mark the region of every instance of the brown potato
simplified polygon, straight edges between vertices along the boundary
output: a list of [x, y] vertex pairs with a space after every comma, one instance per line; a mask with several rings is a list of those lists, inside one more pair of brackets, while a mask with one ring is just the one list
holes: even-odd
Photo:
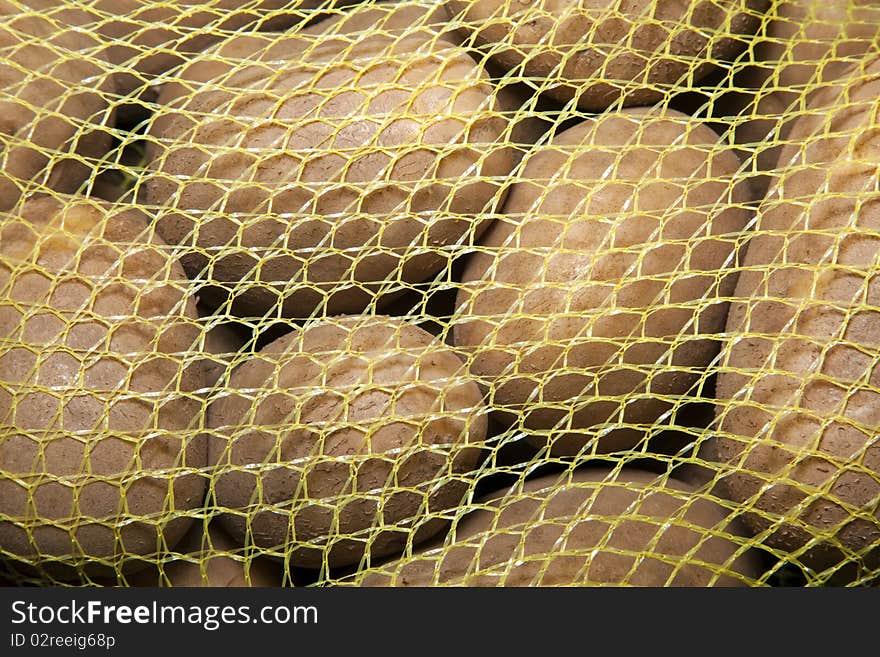
[[206, 369], [206, 380], [209, 387], [225, 384], [220, 379], [243, 357], [241, 352], [248, 341], [239, 331], [216, 317], [207, 316], [202, 319], [203, 340], [198, 346], [199, 350], [204, 357], [204, 365]]
[[187, 356], [199, 334], [195, 304], [183, 271], [151, 229], [141, 211], [80, 198], [43, 197], [27, 200], [16, 213], [4, 213], [0, 233], [0, 469], [0, 549], [26, 560], [54, 577], [98, 576], [140, 566], [164, 544], [173, 545], [192, 522], [184, 512], [202, 505], [206, 479], [198, 472], [207, 465], [207, 445], [201, 424], [203, 403], [194, 393], [205, 386], [203, 367]]
[[58, 4], [47, 0], [28, 0], [23, 4], [0, 0], [0, 149], [0, 211], [12, 209], [21, 197], [38, 190], [75, 192], [94, 171], [94, 162], [110, 150], [112, 119], [104, 93], [112, 89], [110, 80], [96, 57], [100, 42], [86, 32], [58, 26]]
[[772, 18], [759, 33], [755, 57], [761, 64], [748, 70], [744, 81], [752, 82], [751, 86], [758, 87], [770, 82], [785, 106], [795, 106], [799, 103], [806, 103], [813, 110], [812, 98], [824, 85], [833, 84], [855, 64], [880, 44], [880, 9], [875, 0], [781, 0], [776, 6]]
[[174, 549], [175, 557], [165, 562], [159, 569], [151, 568], [140, 571], [119, 583], [124, 586], [183, 587], [280, 587], [283, 580], [282, 568], [268, 557], [256, 556], [254, 552], [244, 550], [221, 529], [215, 520], [206, 527], [204, 523], [196, 523]]
[[757, 224], [732, 301], [717, 382], [719, 435], [710, 444], [727, 495], [749, 511], [746, 520], [754, 532], [767, 532], [765, 543], [787, 553], [792, 561], [814, 570], [817, 578], [853, 579], [880, 566], [880, 447], [876, 443], [880, 414], [880, 278], [877, 268], [880, 257], [880, 206], [875, 192], [880, 165], [877, 98], [880, 94], [880, 59], [876, 56], [842, 79], [842, 89], [829, 88], [818, 99], [819, 106], [834, 109], [806, 115], [797, 122], [781, 155], [780, 177], [759, 209]]
[[573, 100], [584, 110], [601, 111], [622, 100], [624, 105], [645, 105], [655, 103], [676, 86], [691, 85], [710, 72], [714, 62], [733, 58], [746, 44], [741, 35], [754, 34], [761, 14], [768, 4], [766, 0], [702, 0], [698, 2], [668, 0], [621, 3], [606, 0], [586, 3], [580, 0], [540, 0], [512, 3], [505, 0], [445, 0], [449, 14], [467, 32], [475, 45], [487, 51], [499, 65], [541, 82], [543, 91], [561, 101]]
[[715, 116], [730, 126], [737, 156], [745, 163], [743, 168], [750, 182], [755, 200], [764, 198], [773, 179], [773, 173], [777, 164], [781, 147], [788, 135], [791, 121], [790, 108], [786, 106], [784, 97], [769, 89], [739, 89], [720, 96], [717, 103], [718, 112]]
[[533, 479], [483, 500], [478, 508], [461, 517], [443, 545], [359, 574], [350, 581], [362, 586], [588, 586], [593, 585], [694, 587], [755, 585], [761, 576], [761, 564], [730, 511], [705, 494], [682, 482], [643, 471], [624, 469], [589, 469]]
[[429, 6], [422, 0], [376, 0], [370, 3], [357, 5], [342, 12], [332, 14], [315, 24], [302, 29], [301, 34], [329, 37], [362, 38], [373, 32], [399, 35], [420, 32], [430, 37], [450, 31], [446, 13], [441, 6]]
[[109, 45], [106, 51], [107, 57], [121, 75], [116, 78], [119, 92], [124, 95], [143, 88], [157, 76], [183, 63], [191, 56], [226, 38], [232, 32], [244, 29], [282, 30], [307, 21], [318, 7], [342, 6], [351, 2], [339, 1], [331, 3], [326, 0], [263, 0], [243, 2], [239, 0], [122, 0], [90, 0], [82, 4], [83, 11], [89, 14], [89, 28], [101, 36]]
[[[772, 181], [781, 150], [796, 120], [805, 113], [819, 111], [818, 97], [822, 90], [835, 85], [852, 65], [880, 46], [880, 7], [875, 0], [783, 0], [776, 5], [769, 21], [760, 29], [754, 57], [759, 63], [737, 75], [740, 120], [734, 137], [737, 143], [751, 145], [757, 171], [763, 174], [755, 179], [759, 196], [763, 197]], [[825, 98], [832, 98], [834, 94], [824, 94]]]
[[418, 327], [393, 318], [364, 316], [322, 320], [277, 339], [232, 373], [228, 390], [209, 407], [209, 424], [215, 437], [208, 450], [217, 470], [214, 489], [218, 507], [229, 510], [221, 518], [235, 540], [265, 548], [288, 547], [292, 565], [312, 568], [356, 564], [367, 552], [373, 559], [403, 550], [410, 535], [415, 542], [426, 539], [443, 529], [442, 512], [456, 506], [467, 488], [466, 474], [476, 466], [487, 423], [478, 386], [466, 376], [463, 363], [448, 347]]
[[[338, 37], [356, 42], [378, 32], [399, 37], [423, 34], [430, 38], [438, 38], [460, 46], [463, 40], [457, 32], [451, 29], [447, 13], [442, 5], [431, 6], [425, 4], [423, 0], [397, 0], [359, 5], [302, 30], [302, 34], [329, 38]], [[519, 158], [534, 144], [552, 128], [553, 120], [544, 111], [547, 104], [535, 103], [534, 89], [527, 84], [501, 79], [489, 69], [497, 101], [496, 106], [509, 120], [509, 126], [501, 138], [516, 146], [515, 153]]]
[[453, 324], [455, 346], [470, 352], [470, 372], [489, 389], [490, 404], [500, 421], [530, 430], [553, 430], [553, 454], [576, 455], [593, 437], [598, 453], [633, 448], [667, 413], [682, 404], [718, 351], [714, 334], [723, 329], [727, 307], [723, 298], [732, 291], [736, 276], [729, 271], [751, 213], [746, 207], [745, 186], [736, 183], [737, 159], [708, 127], [679, 113], [638, 109], [594, 117], [564, 132], [528, 157], [503, 207], [502, 218], [493, 224], [464, 268]]
[[243, 315], [281, 314], [291, 317], [361, 312], [378, 296], [399, 292], [441, 270], [486, 227], [486, 217], [496, 205], [514, 160], [510, 147], [499, 143], [508, 121], [494, 108], [493, 91], [480, 69], [463, 49], [421, 33], [402, 37], [375, 32], [358, 41], [291, 35], [279, 40], [257, 35], [234, 38], [193, 61], [180, 76], [189, 83], [164, 87], [160, 99], [165, 106], [150, 127], [151, 163], [139, 196], [160, 208], [157, 228], [168, 241], [187, 246], [184, 264], [192, 275], [209, 280], [202, 292], [205, 301], [234, 297], [233, 312]]

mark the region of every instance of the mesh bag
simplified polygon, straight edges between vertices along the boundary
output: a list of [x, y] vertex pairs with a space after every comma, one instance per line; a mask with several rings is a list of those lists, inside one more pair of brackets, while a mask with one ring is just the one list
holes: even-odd
[[880, 574], [880, 514], [880, 7], [868, 0], [749, 0], [609, 2], [225, 0], [0, 0], [0, 578], [14, 585], [573, 586], [871, 586]]

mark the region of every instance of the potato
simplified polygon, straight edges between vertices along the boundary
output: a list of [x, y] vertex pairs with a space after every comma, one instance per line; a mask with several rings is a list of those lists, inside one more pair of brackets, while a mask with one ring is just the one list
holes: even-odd
[[647, 105], [659, 101], [667, 91], [679, 86], [690, 86], [710, 72], [717, 61], [732, 58], [743, 48], [744, 42], [740, 35], [754, 34], [760, 14], [767, 6], [766, 0], [704, 0], [686, 3], [682, 0], [638, 1], [629, 3], [564, 0], [540, 0], [512, 3], [505, 0], [446, 0], [446, 7], [455, 24], [460, 24], [475, 45], [489, 53], [499, 66], [542, 82], [542, 88], [548, 95], [565, 102], [573, 100], [584, 110], [601, 111], [620, 101], [625, 105]]
[[779, 158], [779, 153], [790, 129], [790, 113], [784, 97], [769, 89], [739, 89], [733, 92], [722, 94], [717, 101], [718, 112], [715, 118], [719, 118], [731, 128], [733, 143], [742, 148], [736, 148], [737, 155], [745, 164], [743, 169], [747, 171], [755, 200], [764, 198], [773, 179], [773, 174]]
[[732, 292], [736, 276], [729, 271], [750, 215], [744, 186], [736, 183], [737, 159], [708, 127], [677, 112], [635, 109], [590, 118], [556, 136], [551, 143], [528, 156], [497, 220], [465, 265], [453, 320], [454, 345], [470, 354], [470, 372], [487, 387], [497, 420], [529, 430], [553, 430], [552, 453], [562, 455], [577, 454], [593, 436], [597, 452], [631, 449], [669, 412], [684, 401], [718, 351], [714, 334], [723, 329], [727, 307], [724, 297]]
[[758, 555], [748, 548], [741, 528], [725, 507], [685, 483], [632, 468], [613, 469], [593, 468], [535, 478], [483, 500], [474, 510], [461, 517], [443, 545], [359, 574], [351, 579], [360, 586], [579, 586], [590, 585], [699, 587], [755, 585], [762, 572]]
[[741, 118], [735, 134], [736, 143], [753, 145], [756, 169], [760, 172], [771, 174], [756, 178], [759, 196], [763, 197], [772, 181], [782, 147], [795, 121], [807, 111], [818, 111], [817, 96], [822, 89], [835, 85], [851, 66], [880, 45], [880, 8], [874, 0], [784, 0], [775, 7], [773, 17], [759, 33], [754, 57], [759, 63], [737, 75], [738, 96], [742, 99], [738, 113]]
[[164, 563], [160, 569], [152, 568], [140, 571], [120, 584], [124, 586], [199, 587], [281, 587], [283, 576], [282, 569], [269, 558], [257, 556], [244, 550], [231, 539], [213, 520], [207, 527], [197, 522], [175, 548], [175, 558]]
[[203, 366], [188, 355], [199, 333], [194, 300], [183, 271], [151, 229], [141, 211], [74, 197], [46, 197], [28, 199], [16, 213], [4, 213], [0, 228], [0, 486], [0, 550], [28, 562], [54, 577], [97, 576], [137, 567], [164, 545], [173, 545], [192, 523], [186, 512], [202, 505], [206, 479], [198, 472], [207, 465], [207, 444], [200, 418], [203, 404], [193, 393], [205, 386]]
[[209, 371], [208, 380], [215, 384], [221, 379], [223, 374], [234, 361], [244, 345], [244, 340], [231, 328], [222, 324], [216, 324], [205, 334], [205, 352], [210, 355], [208, 367]]
[[242, 356], [241, 352], [248, 341], [238, 330], [228, 323], [217, 317], [208, 315], [202, 318], [202, 327], [203, 335], [202, 342], [196, 346], [204, 357], [204, 366], [206, 370], [206, 380], [209, 387], [224, 384], [221, 380], [226, 372], [232, 368]]
[[879, 168], [877, 98], [880, 93], [880, 59], [876, 55], [844, 78], [842, 89], [828, 88], [816, 101], [832, 111], [805, 115], [796, 123], [780, 159], [780, 178], [760, 207], [755, 235], [751, 238], [731, 306], [717, 382], [719, 435], [709, 445], [727, 495], [749, 511], [745, 519], [754, 532], [767, 532], [765, 543], [787, 554], [793, 562], [816, 571], [816, 577], [855, 578], [880, 565], [880, 447], [876, 442], [880, 416], [880, 277], [877, 272], [880, 261], [880, 206], [875, 195]]
[[[432, 37], [449, 31], [446, 13], [441, 6], [431, 7], [422, 0], [376, 0], [369, 3], [357, 5], [342, 12], [331, 14], [316, 24], [303, 28], [299, 33], [307, 35], [322, 36], [330, 38], [339, 37], [358, 40], [375, 32], [398, 35], [420, 32]], [[443, 38], [449, 38], [445, 33]]]
[[276, 340], [233, 371], [228, 388], [208, 409], [213, 438], [208, 452], [217, 472], [214, 489], [224, 526], [239, 543], [286, 550], [292, 565], [310, 568], [356, 564], [367, 552], [373, 559], [403, 550], [410, 535], [415, 542], [426, 539], [444, 528], [441, 512], [458, 504], [467, 487], [466, 474], [475, 467], [487, 427], [480, 391], [450, 348], [420, 328], [393, 318], [362, 316], [315, 321]]
[[112, 126], [112, 119], [104, 93], [111, 89], [109, 80], [96, 56], [100, 42], [85, 32], [59, 26], [55, 4], [46, 0], [28, 0], [23, 4], [0, 0], [0, 127], [2, 163], [0, 167], [0, 211], [11, 209], [23, 195], [36, 190], [76, 191], [94, 170], [94, 160], [109, 152], [111, 137], [107, 127]]
[[[124, 146], [115, 148], [112, 152], [113, 168], [105, 168], [89, 182], [88, 196], [116, 204], [130, 204], [133, 200], [133, 188], [138, 182], [143, 165], [143, 142], [139, 140], [128, 141]], [[124, 114], [126, 110], [123, 105], [117, 105], [116, 110], [120, 110]], [[119, 116], [120, 112], [116, 111], [116, 115], [120, 121], [124, 118]]]
[[809, 88], [818, 92], [823, 85], [835, 83], [853, 65], [878, 46], [880, 35], [880, 9], [875, 0], [782, 0], [775, 8], [773, 18], [760, 33], [755, 58], [762, 63], [746, 72], [750, 82], [771, 82], [782, 103], [789, 107], [811, 99], [816, 93], [805, 94]]
[[157, 76], [183, 63], [191, 56], [226, 38], [231, 32], [245, 29], [282, 30], [306, 21], [317, 7], [341, 6], [350, 2], [328, 2], [324, 0], [262, 0], [243, 2], [239, 0], [130, 0], [91, 0], [82, 6], [90, 14], [91, 24], [87, 26], [108, 42], [107, 57], [121, 74], [117, 81], [120, 93], [126, 95], [143, 88]]
[[[416, 33], [423, 34], [433, 39], [441, 39], [460, 46], [463, 40], [450, 26], [446, 11], [441, 5], [433, 6], [426, 5], [423, 0], [398, 0], [359, 5], [347, 11], [328, 18], [300, 31], [305, 35], [347, 39], [353, 43], [352, 48], [356, 48], [357, 41], [379, 32], [397, 37], [410, 36]], [[546, 112], [546, 104], [535, 102], [533, 87], [523, 83], [500, 79], [491, 69], [487, 69], [492, 79], [497, 108], [509, 118], [510, 124], [502, 139], [517, 146], [514, 153], [519, 157], [532, 145], [539, 141], [552, 127], [554, 121]]]
[[138, 197], [159, 208], [158, 229], [167, 241], [187, 246], [184, 264], [192, 276], [207, 279], [202, 299], [219, 303], [232, 295], [232, 312], [243, 316], [273, 314], [302, 318], [318, 314], [357, 313], [377, 297], [399, 291], [438, 272], [485, 227], [514, 161], [511, 147], [498, 143], [508, 121], [494, 107], [493, 90], [465, 50], [421, 33], [400, 37], [375, 32], [350, 47], [350, 40], [291, 35], [278, 40], [259, 35], [236, 37], [198, 58], [180, 74], [184, 83], [164, 87], [159, 99], [164, 105], [149, 128], [151, 161]]

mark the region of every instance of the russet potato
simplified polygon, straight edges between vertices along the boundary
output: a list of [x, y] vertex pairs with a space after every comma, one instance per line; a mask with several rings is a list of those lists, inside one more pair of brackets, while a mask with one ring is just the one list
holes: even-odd
[[174, 548], [174, 558], [165, 560], [160, 567], [152, 566], [119, 583], [126, 586], [143, 586], [181, 588], [188, 587], [203, 587], [207, 588], [222, 587], [280, 587], [283, 580], [282, 566], [268, 558], [245, 550], [233, 540], [214, 520], [207, 525], [203, 522], [196, 522], [192, 528]]
[[142, 94], [156, 78], [237, 31], [266, 30], [282, 30], [308, 22], [319, 7], [328, 8], [350, 4], [351, 0], [332, 3], [328, 0], [261, 0], [246, 2], [238, 0], [121, 0], [86, 0], [79, 4], [80, 13], [87, 15], [83, 26], [99, 36], [106, 45], [106, 57], [113, 66], [118, 90], [121, 95]]
[[737, 253], [751, 215], [746, 186], [737, 182], [738, 160], [706, 125], [676, 112], [632, 109], [590, 118], [556, 136], [547, 146], [535, 150], [525, 161], [497, 220], [465, 263], [453, 321], [454, 344], [468, 355], [471, 374], [487, 388], [489, 404], [499, 421], [531, 431], [552, 431], [551, 452], [560, 455], [576, 455], [601, 430], [601, 436], [590, 449], [607, 452], [633, 448], [669, 411], [685, 401], [717, 353], [717, 334], [723, 329], [727, 310], [726, 296], [733, 291]]
[[192, 523], [187, 512], [203, 504], [208, 447], [202, 424], [204, 404], [196, 394], [206, 386], [203, 364], [189, 356], [199, 334], [194, 298], [184, 272], [138, 210], [80, 198], [46, 197], [28, 199], [17, 212], [5, 213], [0, 228], [0, 513], [0, 548], [52, 576], [73, 577], [136, 569], [165, 545], [173, 545]]
[[805, 115], [795, 123], [780, 157], [780, 176], [759, 208], [755, 233], [750, 242], [731, 304], [717, 382], [719, 432], [707, 450], [718, 464], [719, 480], [730, 499], [743, 506], [747, 523], [755, 533], [766, 533], [766, 542], [799, 564], [840, 582], [860, 576], [880, 564], [880, 448], [877, 444], [877, 428], [880, 424], [880, 278], [878, 274], [880, 211], [875, 192], [879, 168], [877, 99], [880, 94], [880, 59], [875, 55], [816, 98], [819, 107], [832, 109]]
[[217, 395], [209, 408], [210, 458], [216, 470], [214, 490], [223, 525], [240, 544], [287, 551], [293, 566], [312, 568], [356, 565], [366, 552], [374, 559], [401, 551], [409, 540], [420, 541], [438, 533], [444, 526], [443, 512], [456, 506], [467, 489], [467, 474], [476, 466], [488, 424], [478, 386], [467, 375], [463, 363], [447, 345], [407, 321], [380, 316], [349, 316], [312, 322], [270, 343], [231, 373], [228, 389]]
[[686, 483], [633, 468], [617, 469], [589, 468], [572, 473], [539, 476], [480, 501], [479, 507], [461, 517], [443, 543], [349, 578], [362, 586], [664, 586], [691, 587], [755, 585], [762, 572], [758, 554], [748, 549], [744, 532], [730, 510]]
[[64, 22], [69, 13], [75, 25], [76, 11], [63, 12], [50, 0], [27, 0], [23, 3], [0, 0], [0, 157], [0, 210], [11, 210], [22, 197], [34, 192], [50, 190], [68, 193], [76, 192], [95, 170], [97, 161], [110, 150], [113, 116], [108, 106], [108, 93], [115, 88], [100, 57], [100, 41], [92, 35]]
[[356, 41], [291, 33], [281, 38], [251, 35], [232, 38], [195, 59], [180, 72], [180, 82], [162, 87], [159, 109], [150, 127], [149, 166], [138, 197], [158, 210], [157, 230], [170, 242], [185, 245], [184, 267], [202, 283], [202, 299], [216, 305], [232, 298], [232, 312], [244, 316], [280, 315], [297, 318], [359, 312], [437, 273], [485, 229], [504, 188], [504, 178], [514, 165], [513, 148], [500, 142], [509, 121], [497, 108], [493, 90], [481, 68], [461, 48], [424, 32], [401, 36], [378, 31]]
[[712, 70], [717, 62], [731, 59], [746, 47], [745, 35], [753, 34], [768, 3], [764, 0], [639, 0], [623, 3], [606, 0], [586, 2], [579, 0], [537, 0], [525, 2], [510, 2], [506, 0], [446, 0], [445, 5], [454, 24], [461, 27], [475, 47], [488, 53], [499, 66], [539, 82], [543, 91], [560, 101], [573, 101], [584, 110], [601, 111], [621, 101], [625, 106], [654, 104], [677, 85], [693, 85]]

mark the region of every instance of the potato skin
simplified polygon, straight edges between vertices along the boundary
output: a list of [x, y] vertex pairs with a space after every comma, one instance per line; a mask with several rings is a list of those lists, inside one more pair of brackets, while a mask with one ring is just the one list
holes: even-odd
[[488, 426], [478, 386], [466, 376], [464, 365], [449, 347], [418, 327], [394, 318], [365, 316], [322, 320], [277, 339], [232, 373], [228, 390], [208, 408], [213, 438], [208, 452], [218, 471], [214, 489], [224, 526], [237, 541], [266, 548], [289, 547], [292, 565], [311, 568], [344, 566], [358, 562], [368, 549], [371, 559], [402, 551], [411, 533], [415, 542], [436, 534], [446, 523], [436, 514], [457, 505], [466, 488], [465, 474], [475, 467]]
[[205, 318], [202, 324], [203, 334], [203, 340], [199, 348], [204, 357], [204, 366], [206, 370], [206, 381], [209, 388], [219, 384], [223, 385], [220, 379], [236, 364], [247, 341], [240, 333], [226, 323], [217, 322], [215, 318]]
[[[683, 78], [696, 81], [712, 71], [712, 60], [731, 59], [744, 45], [735, 35], [755, 33], [759, 12], [767, 8], [767, 0], [662, 0], [621, 3], [608, 0], [586, 3], [581, 0], [538, 0], [512, 3], [507, 0], [445, 0], [450, 18], [462, 21], [462, 30], [468, 32], [475, 45], [491, 51], [493, 60], [507, 70], [545, 81], [544, 91], [555, 99], [565, 102], [574, 99], [583, 110], [602, 111], [621, 100], [624, 106], [654, 104], [663, 97], [662, 87], [673, 85]], [[723, 27], [729, 19], [729, 30]]]
[[367, 4], [362, 4], [351, 7], [342, 12], [332, 14], [317, 23], [301, 29], [300, 34], [330, 37], [357, 38], [369, 32], [379, 31], [390, 34], [404, 34], [420, 31], [432, 36], [448, 31], [448, 22], [446, 13], [441, 6], [429, 7], [421, 0], [375, 0]]
[[487, 387], [496, 418], [508, 425], [521, 422], [526, 430], [554, 430], [553, 454], [576, 455], [592, 437], [588, 429], [610, 428], [594, 445], [598, 453], [633, 448], [646, 434], [642, 427], [620, 427], [621, 422], [652, 426], [695, 384], [718, 350], [713, 334], [723, 329], [727, 307], [722, 299], [734, 289], [735, 275], [729, 270], [751, 213], [745, 206], [745, 185], [733, 185], [738, 160], [722, 148], [712, 130], [678, 113], [635, 109], [592, 118], [556, 136], [548, 146], [536, 150], [526, 161], [502, 209], [502, 218], [494, 223], [464, 267], [453, 323], [454, 344], [469, 354], [470, 372]]
[[747, 522], [754, 532], [770, 531], [766, 543], [789, 554], [792, 560], [813, 569], [841, 583], [880, 565], [880, 515], [878, 511], [880, 447], [875, 444], [880, 418], [880, 311], [880, 279], [878, 273], [880, 213], [875, 190], [880, 159], [877, 155], [877, 98], [880, 93], [880, 58], [874, 57], [842, 80], [842, 87], [826, 89], [816, 102], [831, 109], [799, 118], [781, 155], [782, 174], [762, 204], [731, 306], [717, 382], [719, 434], [710, 442], [708, 452], [718, 463], [727, 497], [748, 507]]
[[[763, 198], [772, 182], [782, 148], [796, 120], [807, 111], [818, 111], [817, 98], [821, 90], [834, 86], [853, 64], [880, 45], [880, 8], [874, 0], [784, 0], [775, 6], [774, 18], [759, 32], [754, 57], [759, 63], [746, 69], [736, 77], [736, 86], [741, 90], [731, 95], [736, 99], [733, 104], [734, 113], [740, 115], [734, 137], [737, 144], [751, 144], [754, 151], [755, 166], [760, 175], [754, 179], [759, 198]], [[761, 143], [769, 137], [768, 144]]]
[[157, 227], [167, 241], [194, 247], [183, 263], [194, 278], [210, 264], [212, 273], [202, 295], [206, 302], [233, 295], [235, 314], [261, 316], [269, 312], [297, 318], [363, 311], [377, 296], [403, 291], [400, 282], [418, 283], [448, 265], [460, 243], [466, 244], [485, 228], [484, 213], [492, 211], [514, 161], [511, 147], [498, 145], [508, 121], [494, 109], [492, 91], [481, 70], [462, 49], [422, 33], [404, 37], [374, 33], [356, 42], [291, 34], [282, 39], [253, 35], [231, 39], [194, 62], [180, 74], [195, 91], [188, 94], [182, 85], [168, 85], [159, 97], [163, 105], [151, 126], [151, 165], [143, 186], [145, 202], [162, 207]]
[[0, 171], [0, 210], [12, 209], [23, 195], [38, 188], [70, 193], [76, 191], [93, 171], [82, 158], [99, 158], [110, 150], [111, 134], [101, 126], [112, 126], [112, 116], [107, 116], [107, 103], [101, 94], [112, 90], [111, 82], [102, 67], [94, 61], [100, 43], [86, 32], [70, 29], [59, 29], [56, 19], [67, 14], [58, 11], [57, 3], [38, 0], [26, 0], [26, 9], [5, 0], [0, 0], [0, 121], [2, 167]]
[[[207, 465], [207, 446], [200, 419], [203, 404], [190, 393], [205, 387], [202, 365], [181, 366], [198, 335], [195, 306], [183, 270], [152, 233], [142, 212], [79, 198], [29, 198], [16, 214], [6, 214], [0, 229], [0, 341], [0, 417], [4, 418], [0, 439], [0, 513], [8, 519], [0, 521], [0, 547], [54, 577], [74, 578], [85, 573], [98, 576], [140, 566], [139, 558], [157, 552], [160, 538], [173, 546], [191, 523], [182, 513], [202, 505], [206, 481], [197, 471]], [[196, 472], [185, 474], [168, 470], [185, 467]]]
[[832, 84], [847, 74], [852, 65], [876, 47], [880, 31], [880, 9], [874, 0], [783, 0], [775, 7], [774, 20], [768, 21], [766, 30], [760, 32], [755, 57], [761, 64], [745, 72], [749, 82], [763, 82], [772, 77], [772, 85], [781, 102], [787, 107], [797, 103], [809, 87], [813, 90], [806, 98], [808, 103], [824, 86]]
[[[463, 39], [457, 31], [451, 29], [446, 10], [441, 4], [433, 6], [426, 5], [423, 0], [396, 0], [356, 6], [302, 30], [300, 34], [328, 38], [338, 37], [356, 42], [372, 33], [379, 31], [401, 37], [419, 33], [433, 39], [439, 38], [461, 47]], [[548, 115], [534, 109], [534, 88], [524, 83], [514, 83], [500, 78], [496, 71], [487, 68], [492, 80], [496, 100], [495, 105], [509, 120], [509, 126], [501, 138], [516, 146], [514, 152], [517, 160], [552, 128], [553, 122]], [[545, 111], [547, 104], [538, 104]]]
[[269, 558], [256, 556], [243, 550], [214, 520], [206, 527], [204, 523], [195, 523], [192, 528], [174, 548], [174, 552], [181, 556], [165, 563], [161, 569], [150, 568], [140, 571], [119, 584], [126, 586], [173, 587], [181, 588], [188, 587], [280, 587], [283, 580], [282, 568]]
[[427, 550], [352, 577], [350, 582], [363, 586], [588, 586], [593, 585], [700, 587], [715, 586], [746, 586], [755, 584], [762, 571], [756, 552], [744, 550], [743, 531], [727, 509], [683, 482], [631, 468], [613, 469], [590, 468], [569, 473], [537, 477], [483, 500], [478, 508], [461, 517], [440, 548]]
[[736, 149], [738, 157], [746, 164], [743, 169], [750, 172], [750, 183], [754, 199], [763, 199], [772, 183], [782, 144], [788, 137], [792, 121], [790, 111], [783, 96], [765, 89], [744, 89], [721, 95], [716, 105], [719, 118], [730, 125], [734, 144], [741, 147]]
[[[126, 95], [143, 88], [155, 77], [185, 62], [189, 56], [199, 53], [223, 39], [225, 34], [242, 29], [283, 30], [307, 20], [307, 11], [318, 7], [331, 8], [326, 0], [265, 0], [244, 3], [240, 0], [164, 0], [160, 3], [153, 0], [93, 0], [82, 8], [90, 14], [93, 30], [110, 43], [105, 55], [121, 74], [116, 77], [119, 94]], [[267, 19], [271, 13], [282, 9], [286, 12]], [[352, 2], [338, 1], [331, 6], [343, 6]]]

